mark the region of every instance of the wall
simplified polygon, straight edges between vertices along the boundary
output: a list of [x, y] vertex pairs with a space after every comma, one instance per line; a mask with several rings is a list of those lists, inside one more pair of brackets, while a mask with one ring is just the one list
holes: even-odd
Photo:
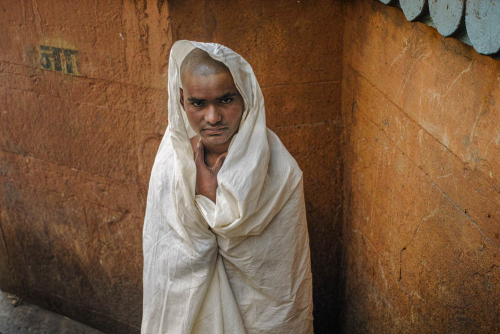
[[500, 332], [500, 299], [500, 121], [498, 107], [500, 100], [500, 62], [480, 55], [470, 47], [454, 39], [443, 38], [436, 30], [423, 24], [407, 22], [400, 10], [373, 0], [353, 0], [345, 4], [344, 51], [342, 93], [343, 148], [344, 172], [343, 182], [344, 196], [343, 222], [345, 301], [343, 324], [345, 333], [443, 333]]
[[111, 333], [135, 333], [139, 331], [142, 309], [142, 227], [149, 174], [156, 151], [166, 127], [166, 90], [167, 60], [171, 45], [177, 38], [223, 43], [243, 55], [253, 66], [265, 94], [268, 126], [277, 133], [303, 169], [313, 263], [316, 333], [327, 332], [338, 324], [341, 294], [340, 276], [341, 180], [340, 140], [342, 135], [340, 118], [343, 22], [340, 2], [290, 1], [238, 1], [234, 2], [81, 0], [76, 5], [67, 1], [24, 0], [0, 3], [0, 59], [0, 270], [0, 287], [45, 307]]
[[159, 10], [156, 3], [146, 8], [140, 3], [112, 1], [79, 1], [77, 5], [67, 1], [2, 1], [0, 13], [1, 30], [0, 46], [0, 222], [2, 237], [0, 256], [1, 289], [15, 293], [32, 302], [99, 328], [119, 333], [138, 332], [142, 311], [142, 225], [149, 173], [157, 146], [166, 125], [166, 64], [171, 40], [168, 30], [168, 10], [166, 4]]

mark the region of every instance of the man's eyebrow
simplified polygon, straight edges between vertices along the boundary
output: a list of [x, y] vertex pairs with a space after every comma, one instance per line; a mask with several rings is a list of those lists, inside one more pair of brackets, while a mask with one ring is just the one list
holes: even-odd
[[[215, 98], [215, 100], [220, 100], [236, 96], [236, 93], [227, 93], [225, 94]], [[205, 99], [201, 99], [194, 97], [190, 97], [186, 99], [190, 102], [205, 102]]]
[[216, 98], [218, 100], [220, 100], [236, 96], [236, 93], [227, 93], [221, 96]]
[[204, 99], [200, 99], [193, 97], [189, 97], [187, 100], [190, 102], [201, 102], [205, 101]]

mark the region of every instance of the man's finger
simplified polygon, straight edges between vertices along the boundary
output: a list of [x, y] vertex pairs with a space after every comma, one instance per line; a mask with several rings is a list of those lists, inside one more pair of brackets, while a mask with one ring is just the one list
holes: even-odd
[[202, 139], [200, 139], [197, 145], [197, 150], [195, 154], [195, 162], [197, 165], [202, 164], [204, 165], [204, 146], [201, 140]]

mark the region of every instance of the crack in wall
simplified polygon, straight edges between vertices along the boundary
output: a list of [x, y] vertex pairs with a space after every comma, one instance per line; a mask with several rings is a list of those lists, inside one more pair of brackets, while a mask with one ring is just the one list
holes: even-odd
[[[403, 252], [407, 250], [407, 248], [414, 240], [423, 222], [432, 217], [437, 213], [438, 209], [437, 207], [431, 214], [426, 216], [422, 217], [409, 242], [401, 249], [400, 254], [400, 269], [398, 281], [402, 281], [402, 258]], [[428, 211], [429, 205], [429, 200], [430, 196], [431, 188], [429, 188], [429, 192], [427, 198], [426, 208], [424, 212], [424, 216]]]
[[[496, 242], [489, 237], [478, 225], [472, 218], [467, 211], [467, 209], [463, 209], [450, 198], [443, 189], [436, 184], [428, 173], [404, 152], [399, 145], [399, 141], [397, 142], [391, 139], [386, 131], [385, 131], [364, 112], [358, 109], [358, 114], [375, 127], [381, 132], [388, 142], [392, 143], [397, 150], [404, 156], [406, 156], [411, 163], [415, 167], [429, 180], [431, 187], [428, 192], [433, 188], [437, 189], [442, 196], [466, 217], [469, 222], [487, 241], [498, 249], [500, 249]], [[420, 305], [415, 300], [408, 292], [402, 281], [402, 255], [407, 249], [416, 239], [418, 231], [424, 222], [437, 213], [439, 209], [435, 209], [432, 213], [422, 217], [410, 240], [400, 251], [400, 268], [399, 277], [396, 281], [401, 290], [405, 293], [411, 304], [415, 306], [429, 328], [436, 334], [435, 328], [430, 324], [429, 319], [422, 314]], [[438, 142], [440, 147], [445, 147], [443, 148], [452, 154], [453, 158], [457, 159], [467, 167], [468, 163], [463, 161], [452, 151], [433, 136], [410, 117], [389, 98], [360, 73], [349, 65], [354, 74], [366, 81], [372, 87], [382, 95], [408, 119], [419, 126], [429, 137]], [[492, 272], [496, 268], [500, 268], [500, 266], [492, 265], [485, 275]], [[428, 198], [424, 215], [428, 213], [429, 205], [429, 196]], [[354, 112], [355, 96], [353, 93], [352, 111]], [[468, 305], [456, 307], [460, 308], [465, 309]], [[445, 305], [445, 307], [455, 307], [452, 305]]]
[[[431, 329], [433, 333], [437, 333], [437, 332], [423, 313], [420, 306], [407, 291], [405, 286], [404, 285], [400, 280], [396, 279], [395, 281], [398, 286], [402, 292], [403, 292], [410, 302], [416, 309], [418, 313], [422, 318], [425, 324]], [[366, 240], [368, 245], [374, 250], [377, 255], [379, 261], [383, 260], [383, 259], [378, 251], [373, 244], [364, 234], [361, 230], [357, 229], [353, 229], [352, 232], [357, 233], [359, 233], [364, 240]]]
[[468, 213], [466, 209], [462, 209], [447, 195], [445, 191], [438, 186], [432, 179], [428, 173], [426, 172], [415, 162], [391, 139], [387, 135], [378, 125], [362, 112], [360, 113], [371, 123], [375, 126], [383, 133], [387, 140], [394, 144], [394, 145], [401, 153], [407, 157], [409, 161], [425, 175], [432, 184], [433, 186], [437, 188], [444, 197], [457, 209], [463, 214], [464, 214], [467, 218], [478, 231], [493, 245], [500, 250], [500, 245], [499, 245], [485, 233], [471, 217]]
[[[440, 192], [448, 201], [467, 217], [467, 218], [480, 233], [498, 249], [500, 250], [500, 246], [483, 231], [467, 212], [468, 211], [461, 208], [447, 195], [445, 191], [438, 186], [432, 179], [428, 173], [419, 165], [414, 161], [399, 147], [398, 143], [394, 142], [381, 127], [368, 116], [364, 112], [360, 111], [360, 114], [364, 117], [378, 129], [383, 133], [386, 139], [394, 145], [398, 150], [400, 152], [407, 157], [409, 161], [425, 175], [429, 180]], [[406, 117], [415, 124], [416, 124], [432, 138], [437, 142], [457, 159], [467, 167], [468, 163], [459, 158], [456, 154], [447, 147], [436, 138], [430, 134], [427, 130], [423, 128], [413, 119], [400, 108], [389, 98], [382, 92], [372, 83], [360, 73], [351, 67], [350, 68], [366, 81], [389, 101]], [[479, 173], [484, 174], [480, 170]]]
[[[389, 97], [374, 84], [360, 72], [349, 64], [348, 67], [371, 86], [374, 89], [378, 92], [385, 98], [407, 118], [413, 123], [418, 125], [425, 133], [436, 141], [446, 149], [450, 153], [456, 158], [463, 163], [467, 165], [470, 164], [466, 161], [463, 161], [460, 157], [437, 138], [432, 135], [429, 131], [420, 125], [420, 123], [415, 120], [400, 107]], [[385, 131], [381, 130], [384, 134], [385, 134]], [[390, 138], [389, 140], [394, 143]], [[370, 118], [371, 123], [372, 122]]]

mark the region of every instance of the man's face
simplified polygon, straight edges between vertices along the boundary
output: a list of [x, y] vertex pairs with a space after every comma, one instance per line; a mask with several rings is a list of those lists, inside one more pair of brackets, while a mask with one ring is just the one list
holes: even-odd
[[242, 116], [244, 103], [241, 95], [235, 86], [233, 78], [229, 71], [206, 76], [202, 75], [193, 75], [189, 73], [185, 73], [183, 80], [183, 84], [184, 88], [180, 90], [180, 100], [191, 126], [194, 130], [201, 138], [204, 144], [214, 147], [226, 144], [228, 146], [229, 141], [238, 130]]

